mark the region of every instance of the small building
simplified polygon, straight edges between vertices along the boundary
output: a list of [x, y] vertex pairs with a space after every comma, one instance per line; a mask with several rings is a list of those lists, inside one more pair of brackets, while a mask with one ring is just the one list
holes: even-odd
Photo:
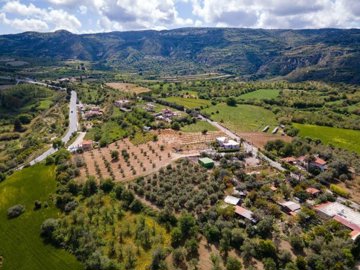
[[272, 132], [272, 134], [276, 134], [278, 132], [279, 128], [280, 127], [275, 127]]
[[217, 136], [216, 141], [219, 145], [222, 145], [226, 142], [227, 138], [225, 137], [218, 137]]
[[239, 150], [240, 148], [240, 144], [237, 142], [233, 140], [229, 140], [223, 144], [223, 147], [226, 149]]
[[278, 202], [278, 203], [281, 207], [282, 211], [286, 212], [287, 214], [294, 215], [301, 209], [301, 205], [298, 203], [291, 201], [285, 201], [281, 202]]
[[152, 103], [147, 103], [145, 107], [145, 109], [149, 112], [155, 112], [155, 105]]
[[208, 169], [210, 169], [214, 167], [214, 161], [211, 159], [206, 157], [204, 158], [199, 158], [199, 164]]
[[114, 105], [120, 108], [121, 107], [129, 107], [131, 105], [131, 101], [126, 99], [120, 99], [122, 100], [118, 100], [114, 102]]
[[247, 209], [237, 205], [235, 207], [235, 213], [241, 217], [246, 219], [252, 222], [253, 223], [257, 223], [257, 221], [253, 216], [253, 212]]
[[240, 201], [240, 199], [236, 197], [232, 196], [226, 196], [224, 200], [225, 203], [233, 205], [238, 205]]
[[269, 130], [270, 126], [266, 125], [268, 126], [264, 126], [266, 127], [261, 131], [263, 132], [267, 132]]
[[311, 187], [310, 187], [306, 189], [306, 192], [313, 197], [315, 197], [319, 195], [321, 191], [319, 189]]
[[86, 120], [96, 117], [101, 116], [104, 114], [100, 111], [96, 110], [91, 110], [86, 112], [85, 112], [84, 117]]
[[326, 168], [327, 162], [324, 160], [318, 157], [316, 157], [314, 161], [310, 162], [310, 166], [314, 166], [318, 168], [322, 171], [324, 171]]
[[219, 146], [225, 148], [225, 149], [234, 150], [239, 150], [240, 148], [240, 143], [236, 142], [235, 140], [229, 139], [225, 137], [220, 137], [216, 138], [216, 141]]
[[290, 165], [295, 165], [297, 161], [298, 160], [294, 157], [284, 157], [286, 158], [282, 158], [281, 161], [285, 163], [292, 164]]
[[81, 145], [81, 148], [85, 151], [92, 150], [93, 142], [92, 140], [84, 140]]
[[149, 132], [151, 129], [152, 128], [148, 126], [144, 126], [143, 129], [144, 132]]

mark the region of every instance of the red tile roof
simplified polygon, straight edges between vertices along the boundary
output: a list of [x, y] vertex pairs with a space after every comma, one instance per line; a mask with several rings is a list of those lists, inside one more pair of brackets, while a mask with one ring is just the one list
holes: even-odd
[[317, 157], [314, 162], [315, 163], [321, 165], [326, 165], [327, 162], [324, 160], [318, 157]]
[[93, 143], [93, 141], [89, 140], [84, 140], [82, 143], [82, 145], [92, 145]]
[[332, 218], [340, 223], [349, 228], [355, 231], [360, 231], [360, 226], [357, 225], [349, 221], [338, 215], [336, 215]]
[[306, 189], [306, 192], [313, 195], [317, 194], [321, 191], [320, 190], [312, 187], [310, 187]]
[[296, 160], [296, 158], [292, 157], [288, 157], [280, 159], [285, 162], [289, 162], [287, 163], [291, 162], [295, 162]]

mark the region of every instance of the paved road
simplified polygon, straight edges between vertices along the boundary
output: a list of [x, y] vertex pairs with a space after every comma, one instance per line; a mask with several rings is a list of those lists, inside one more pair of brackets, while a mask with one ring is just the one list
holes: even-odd
[[[78, 127], [78, 120], [76, 103], [77, 99], [77, 95], [75, 91], [71, 91], [71, 97], [69, 105], [69, 125], [67, 133], [64, 136], [61, 140], [63, 141], [61, 142], [67, 143], [70, 139], [72, 134], [77, 131]], [[33, 165], [44, 160], [45, 159], [49, 156], [56, 152], [57, 150], [52, 147], [29, 163], [31, 165]], [[20, 169], [22, 168], [21, 166]]]

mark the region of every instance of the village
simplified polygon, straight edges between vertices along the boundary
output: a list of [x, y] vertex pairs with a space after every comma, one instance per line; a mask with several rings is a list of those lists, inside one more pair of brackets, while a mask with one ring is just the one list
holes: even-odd
[[[126, 140], [121, 140], [109, 145], [105, 149], [99, 148], [95, 141], [85, 140], [72, 150], [77, 153], [76, 158], [82, 158], [84, 166], [81, 175], [86, 176], [95, 175], [100, 178], [112, 178], [118, 181], [127, 181], [134, 178], [150, 174], [180, 158], [188, 158], [210, 171], [217, 167], [221, 167], [220, 160], [226, 156], [231, 156], [230, 162], [241, 162], [250, 175], [258, 175], [262, 169], [269, 166], [260, 157], [254, 157], [242, 147], [241, 142], [227, 137], [224, 133], [218, 132], [205, 134], [187, 135], [168, 130], [160, 131], [152, 131], [151, 127], [143, 126], [143, 132], [154, 132], [158, 139], [143, 146], [137, 146]], [[277, 174], [276, 183], [265, 184], [273, 194], [271, 201], [280, 207], [281, 211], [290, 217], [295, 217], [299, 212], [304, 204], [312, 208], [323, 220], [333, 219], [349, 230], [351, 238], [354, 242], [360, 236], [360, 213], [353, 209], [337, 201], [320, 202], [319, 197], [322, 195], [333, 194], [329, 189], [318, 184], [313, 186], [303, 186], [303, 191], [306, 195], [306, 200], [299, 198], [294, 195], [286, 199], [279, 192], [279, 181], [289, 185], [290, 177], [282, 174]], [[225, 196], [224, 203], [234, 207], [234, 212], [239, 218], [247, 220], [256, 225], [261, 219], [245, 206], [244, 201], [249, 191], [241, 185], [241, 181], [233, 177], [232, 182], [234, 187], [232, 192]], [[282, 158], [281, 162], [295, 167], [310, 176], [309, 170], [314, 167], [323, 172], [327, 169], [327, 162], [319, 157], [300, 156]], [[170, 124], [180, 114], [167, 108], [155, 112], [155, 104], [148, 102], [142, 108], [152, 114], [156, 121]], [[87, 121], [103, 115], [101, 108], [97, 106], [80, 105], [80, 109], [83, 120]], [[136, 102], [126, 99], [114, 101], [114, 105], [124, 112], [131, 112]], [[115, 161], [110, 155], [115, 151], [122, 151], [122, 156]], [[241, 159], [236, 158], [236, 153], [244, 153], [245, 158]]]

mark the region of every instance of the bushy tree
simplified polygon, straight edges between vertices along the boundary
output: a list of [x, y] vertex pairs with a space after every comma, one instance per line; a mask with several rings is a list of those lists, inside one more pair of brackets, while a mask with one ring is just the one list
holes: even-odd
[[242, 265], [240, 261], [233, 257], [228, 257], [226, 261], [226, 270], [240, 270], [242, 269]]
[[19, 216], [25, 211], [25, 207], [23, 205], [19, 204], [17, 205], [15, 205], [11, 207], [7, 210], [7, 214], [8, 218], [14, 218]]
[[82, 192], [85, 197], [89, 197], [95, 194], [97, 191], [98, 190], [96, 181], [93, 177], [89, 177], [84, 184]]

